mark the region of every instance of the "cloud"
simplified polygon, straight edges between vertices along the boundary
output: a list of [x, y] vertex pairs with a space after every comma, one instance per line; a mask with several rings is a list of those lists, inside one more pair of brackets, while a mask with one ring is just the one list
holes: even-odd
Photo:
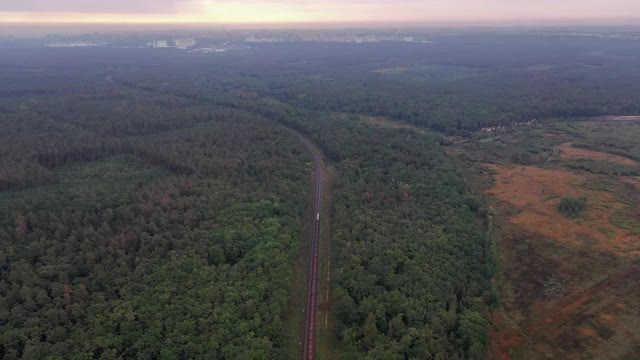
[[19, 22], [61, 21], [154, 22], [283, 22], [364, 21], [470, 21], [544, 19], [606, 19], [640, 17], [640, 0], [535, 0], [428, 0], [0, 0], [0, 20]]
[[0, 11], [15, 12], [32, 12], [37, 13], [41, 12], [90, 13], [130, 13], [134, 14], [151, 13], [172, 13], [177, 11], [179, 0], [0, 0]]
[[203, 15], [232, 14], [234, 18], [241, 18], [246, 14], [279, 14], [288, 18], [297, 17], [302, 20], [309, 18], [345, 20], [411, 20], [415, 21], [433, 19], [443, 20], [504, 19], [581, 19], [628, 17], [640, 17], [640, 0], [468, 0], [293, 0], [186, 0], [192, 4], [191, 9], [199, 9], [194, 12]]

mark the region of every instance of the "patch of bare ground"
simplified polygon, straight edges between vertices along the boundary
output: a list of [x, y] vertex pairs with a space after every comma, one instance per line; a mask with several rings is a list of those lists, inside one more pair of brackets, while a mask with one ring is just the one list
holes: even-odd
[[424, 133], [424, 130], [410, 124], [400, 121], [390, 119], [386, 117], [378, 116], [371, 116], [361, 115], [346, 113], [341, 113], [337, 114], [339, 119], [346, 120], [354, 118], [365, 123], [370, 126], [375, 127], [381, 127], [403, 129], [411, 129], [415, 131], [420, 133]]
[[566, 133], [565, 133], [561, 131], [550, 129], [546, 129], [543, 134], [544, 137], [551, 139], [561, 139], [566, 137]]
[[385, 74], [389, 74], [400, 73], [408, 71], [408, 68], [406, 67], [387, 67], [389, 68], [384, 68], [378, 69], [373, 71], [373, 73]]
[[[500, 270], [494, 279], [500, 295], [501, 307], [492, 313], [493, 327], [486, 359], [588, 359], [593, 358], [624, 359], [640, 340], [640, 266], [636, 263], [640, 257], [640, 239], [626, 230], [614, 226], [610, 220], [615, 213], [632, 212], [633, 202], [621, 201], [619, 194], [625, 190], [623, 181], [606, 179], [613, 182], [612, 189], [602, 190], [579, 185], [606, 178], [598, 175], [577, 173], [564, 168], [543, 168], [535, 166], [509, 166], [485, 165], [494, 175], [493, 186], [487, 190], [497, 220], [496, 237]], [[562, 196], [588, 196], [588, 206], [581, 219], [569, 219], [560, 214], [556, 207]], [[638, 178], [625, 178], [635, 190], [640, 184]]]
[[569, 142], [563, 144], [558, 147], [561, 153], [561, 158], [574, 160], [579, 159], [585, 159], [596, 160], [627, 165], [634, 166], [640, 165], [638, 162], [631, 159], [626, 158], [622, 156], [611, 154], [604, 152], [595, 151], [581, 148], [576, 148], [571, 145], [573, 144]]
[[640, 121], [640, 115], [623, 116], [615, 115], [609, 115], [605, 116], [593, 117], [589, 119], [591, 120], [598, 121]]

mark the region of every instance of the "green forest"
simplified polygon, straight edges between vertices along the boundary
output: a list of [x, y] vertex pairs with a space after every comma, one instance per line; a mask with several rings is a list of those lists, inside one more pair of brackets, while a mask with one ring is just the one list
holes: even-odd
[[[638, 112], [638, 72], [626, 42], [485, 33], [464, 41], [445, 33], [436, 45], [384, 42], [370, 44], [302, 43], [259, 44], [248, 50], [207, 55], [139, 48], [52, 49], [0, 41], [0, 75], [0, 359], [274, 359], [299, 358], [291, 349], [297, 346], [293, 299], [301, 289], [293, 286], [305, 274], [306, 225], [311, 194], [312, 157], [299, 137], [306, 137], [322, 152], [324, 162], [332, 168], [330, 223], [331, 248], [334, 333], [341, 359], [482, 359], [490, 325], [487, 310], [498, 301], [491, 283], [496, 266], [493, 242], [482, 200], [471, 193], [461, 170], [445, 153], [447, 144], [476, 136], [484, 127], [517, 127], [536, 119], [546, 121]], [[625, 167], [574, 161], [570, 166], [601, 174], [635, 174]], [[578, 217], [587, 200], [566, 198], [557, 209], [568, 216]], [[518, 164], [535, 162], [545, 154], [508, 152]], [[374, 126], [360, 117], [379, 116], [401, 126]]]
[[[157, 114], [142, 123], [130, 118], [121, 122], [117, 113], [102, 112], [106, 117], [94, 116], [96, 99], [69, 98], [41, 100], [31, 109], [2, 116], [21, 119], [3, 135], [3, 152], [13, 157], [4, 170], [11, 170], [10, 163], [22, 165], [3, 182], [8, 189], [26, 189], [1, 193], [0, 267], [1, 271], [0, 351], [5, 359], [77, 358], [116, 359], [243, 358], [266, 359], [282, 357], [282, 321], [291, 285], [291, 257], [299, 252], [300, 218], [305, 205], [310, 157], [288, 130], [254, 114], [200, 104], [175, 103], [175, 99], [131, 94], [121, 106], [118, 101], [103, 99], [102, 106], [127, 107], [133, 112], [149, 114], [149, 101], [179, 107], [182, 116], [174, 116], [160, 107], [151, 109]], [[51, 114], [40, 113], [37, 106], [45, 107]], [[29, 181], [42, 173], [37, 182]]]

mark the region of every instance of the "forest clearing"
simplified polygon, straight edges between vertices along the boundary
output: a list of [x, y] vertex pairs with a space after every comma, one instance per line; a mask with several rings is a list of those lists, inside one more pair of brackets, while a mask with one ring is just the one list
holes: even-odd
[[[530, 144], [532, 130], [507, 133], [479, 146], [488, 158], [497, 143], [507, 143], [516, 148], [523, 145], [536, 147], [548, 156], [529, 166], [495, 158], [489, 163], [477, 163], [480, 184], [488, 196], [494, 218], [499, 270], [494, 279], [500, 298], [500, 306], [491, 312], [494, 326], [486, 359], [539, 359], [552, 358], [573, 359], [600, 358], [605, 354], [613, 354], [613, 358], [628, 358], [637, 351], [639, 322], [627, 320], [636, 318], [640, 310], [640, 265], [640, 243], [637, 230], [632, 224], [639, 221], [637, 203], [633, 200], [639, 190], [637, 176], [610, 175], [571, 166], [574, 160], [596, 161], [635, 167], [639, 162], [627, 157], [595, 149], [573, 147], [571, 142], [590, 140], [564, 133], [558, 134], [551, 124], [550, 131], [535, 137], [537, 144]], [[570, 197], [586, 197], [586, 208], [579, 218], [571, 218], [563, 215], [558, 209], [561, 198]]]

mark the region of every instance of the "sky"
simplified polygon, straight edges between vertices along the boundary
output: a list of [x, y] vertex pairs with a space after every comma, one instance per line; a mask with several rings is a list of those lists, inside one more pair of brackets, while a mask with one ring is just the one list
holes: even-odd
[[631, 19], [640, 19], [640, 0], [30, 0], [29, 0], [0, 0], [0, 23], [311, 23], [334, 22], [487, 22], [516, 21], [577, 21]]

